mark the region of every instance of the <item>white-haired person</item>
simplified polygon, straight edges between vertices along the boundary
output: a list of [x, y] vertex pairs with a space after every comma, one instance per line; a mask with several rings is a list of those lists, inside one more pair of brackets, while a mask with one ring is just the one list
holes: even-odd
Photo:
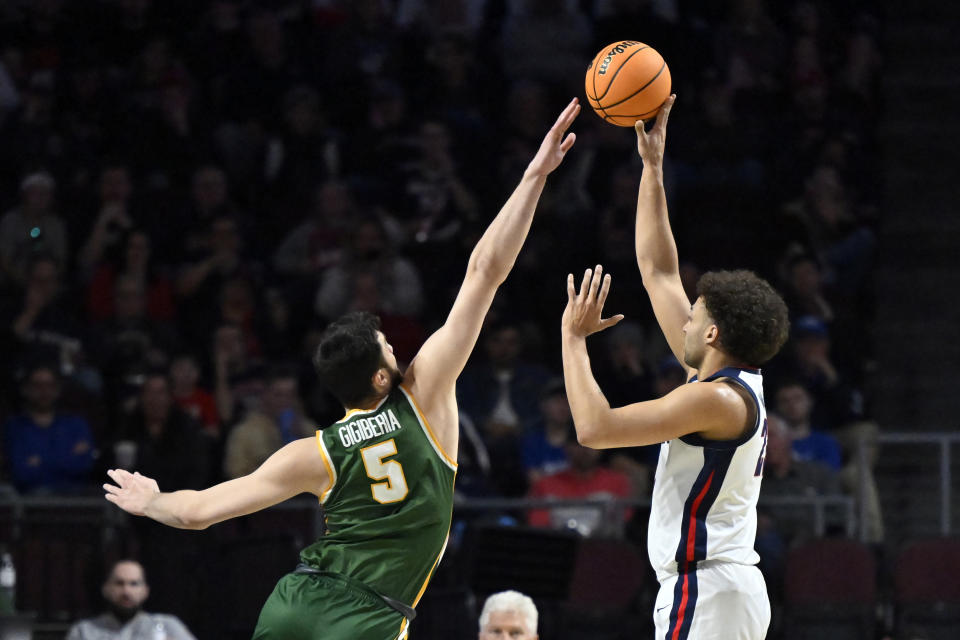
[[538, 611], [532, 599], [522, 593], [512, 590], [492, 594], [486, 599], [480, 615], [478, 640], [538, 640], [537, 628], [538, 620]]

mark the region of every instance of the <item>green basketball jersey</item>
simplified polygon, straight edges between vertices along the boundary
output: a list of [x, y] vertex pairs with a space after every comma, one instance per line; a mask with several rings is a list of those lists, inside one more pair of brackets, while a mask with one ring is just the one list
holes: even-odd
[[352, 410], [342, 420], [317, 433], [318, 444], [332, 481], [329, 489], [321, 498], [326, 517], [327, 533], [301, 552], [301, 560], [312, 567], [341, 574], [360, 581], [380, 593], [415, 607], [444, 552], [451, 522], [456, 464], [443, 451], [411, 394], [399, 385], [374, 410]]

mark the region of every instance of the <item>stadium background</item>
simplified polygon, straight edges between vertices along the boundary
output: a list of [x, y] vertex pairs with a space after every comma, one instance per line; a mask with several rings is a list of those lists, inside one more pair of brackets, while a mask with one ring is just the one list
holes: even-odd
[[[97, 487], [127, 441], [139, 443], [140, 470], [161, 476], [161, 488], [200, 487], [223, 478], [230, 433], [264, 402], [263, 388], [278, 377], [296, 378], [297, 414], [320, 426], [340, 418], [339, 407], [315, 385], [308, 362], [324, 323], [351, 308], [378, 312], [400, 358], [408, 358], [448, 310], [471, 246], [509, 193], [559, 109], [581, 91], [585, 64], [606, 42], [633, 38], [656, 46], [670, 64], [678, 101], [671, 118], [666, 183], [686, 283], [708, 268], [751, 268], [779, 286], [798, 332], [768, 369], [768, 393], [799, 380], [814, 400], [814, 423], [844, 443], [842, 465], [856, 464], [860, 450], [843, 439], [849, 425], [873, 425], [872, 435], [939, 433], [910, 444], [883, 444], [869, 466], [882, 499], [882, 533], [864, 531], [860, 489], [836, 482], [861, 519], [847, 532], [840, 518], [825, 523], [826, 536], [852, 539], [873, 564], [874, 607], [855, 625], [877, 633], [899, 627], [895, 562], [909, 541], [952, 532], [949, 519], [949, 437], [956, 400], [944, 375], [958, 350], [942, 338], [957, 321], [947, 298], [956, 277], [948, 258], [956, 224], [941, 224], [952, 182], [924, 150], [948, 148], [957, 126], [938, 89], [954, 80], [945, 32], [923, 1], [898, 8], [894, 25], [877, 2], [618, 0], [338, 0], [240, 2], [31, 0], [0, 5], [0, 273], [1, 415], [12, 420], [23, 408], [24, 379], [41, 362], [61, 375], [60, 411], [85, 419], [92, 448], [85, 467], [67, 477], [23, 476], [7, 420], [4, 424], [3, 540], [17, 559], [19, 603], [52, 638], [69, 621], [96, 611], [103, 562], [129, 553], [144, 559], [154, 592], [147, 609], [177, 613], [199, 637], [244, 637], [263, 598], [317, 527], [316, 507], [305, 502], [195, 534], [130, 521], [97, 505]], [[476, 599], [500, 584], [477, 566], [509, 572], [540, 549], [574, 557], [577, 540], [568, 533], [524, 528], [526, 510], [488, 500], [534, 494], [523, 442], [544, 421], [542, 399], [555, 393], [565, 275], [600, 261], [617, 279], [607, 307], [633, 323], [615, 339], [594, 339], [594, 368], [622, 403], [655, 396], [672, 371], [633, 262], [632, 223], [640, 165], [633, 135], [584, 111], [576, 122], [577, 146], [546, 187], [529, 240], [496, 303], [460, 389], [462, 410], [476, 437], [465, 439], [459, 493], [474, 505], [459, 508], [452, 546], [412, 628], [417, 638], [470, 636]], [[617, 611], [577, 604], [552, 573], [514, 578], [541, 585], [544, 640], [587, 624], [589, 638], [648, 633], [653, 582], [645, 562], [642, 478], [649, 451], [600, 462], [629, 475], [636, 509], [610, 548], [595, 547], [639, 574]], [[497, 364], [513, 369], [515, 425], [490, 419], [489, 371]], [[808, 517], [800, 507], [770, 513], [782, 562], [813, 535], [788, 524]], [[173, 398], [166, 377], [173, 360], [194, 360], [207, 395]], [[784, 603], [783, 571], [768, 567], [779, 635], [799, 610]], [[497, 544], [518, 549], [502, 566], [481, 553]], [[147, 428], [156, 411], [170, 428], [164, 437]], [[909, 47], [920, 70], [896, 55]]]

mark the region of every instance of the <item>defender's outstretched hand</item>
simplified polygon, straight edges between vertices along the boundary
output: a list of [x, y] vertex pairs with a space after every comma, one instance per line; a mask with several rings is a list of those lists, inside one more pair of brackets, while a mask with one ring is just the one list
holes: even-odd
[[160, 492], [157, 482], [153, 479], [142, 475], [138, 472], [132, 473], [122, 469], [113, 469], [106, 472], [117, 485], [106, 483], [102, 486], [106, 493], [105, 498], [129, 513], [139, 516], [145, 515], [145, 510], [150, 501]]
[[610, 274], [602, 275], [602, 265], [597, 265], [595, 270], [587, 269], [581, 284], [579, 293], [575, 291], [574, 275], [569, 273], [567, 281], [568, 303], [562, 317], [562, 331], [568, 334], [579, 337], [585, 337], [613, 326], [623, 320], [624, 316], [620, 314], [605, 319], [601, 317], [605, 301], [609, 292], [611, 281]]
[[645, 129], [643, 121], [636, 121], [635, 126], [639, 154], [645, 163], [658, 163], [662, 162], [664, 152], [666, 133], [666, 127], [670, 111], [677, 97], [673, 93], [664, 103], [656, 117], [655, 124], [648, 133]]
[[571, 132], [564, 139], [564, 134], [580, 112], [580, 106], [577, 98], [573, 98], [560, 115], [545, 137], [537, 153], [528, 166], [526, 173], [530, 175], [538, 175], [545, 176], [557, 168], [562, 161], [566, 153], [574, 145], [576, 138], [576, 134]]

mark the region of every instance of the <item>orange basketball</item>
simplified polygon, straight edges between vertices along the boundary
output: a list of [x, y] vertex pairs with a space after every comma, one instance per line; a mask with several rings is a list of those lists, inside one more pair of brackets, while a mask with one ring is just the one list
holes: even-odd
[[660, 53], [646, 44], [635, 41], [618, 41], [603, 48], [594, 58], [588, 67], [585, 82], [586, 94], [589, 104], [603, 120], [619, 126], [633, 127], [637, 120], [645, 120], [655, 117], [663, 103], [670, 96], [671, 80], [669, 68]]

